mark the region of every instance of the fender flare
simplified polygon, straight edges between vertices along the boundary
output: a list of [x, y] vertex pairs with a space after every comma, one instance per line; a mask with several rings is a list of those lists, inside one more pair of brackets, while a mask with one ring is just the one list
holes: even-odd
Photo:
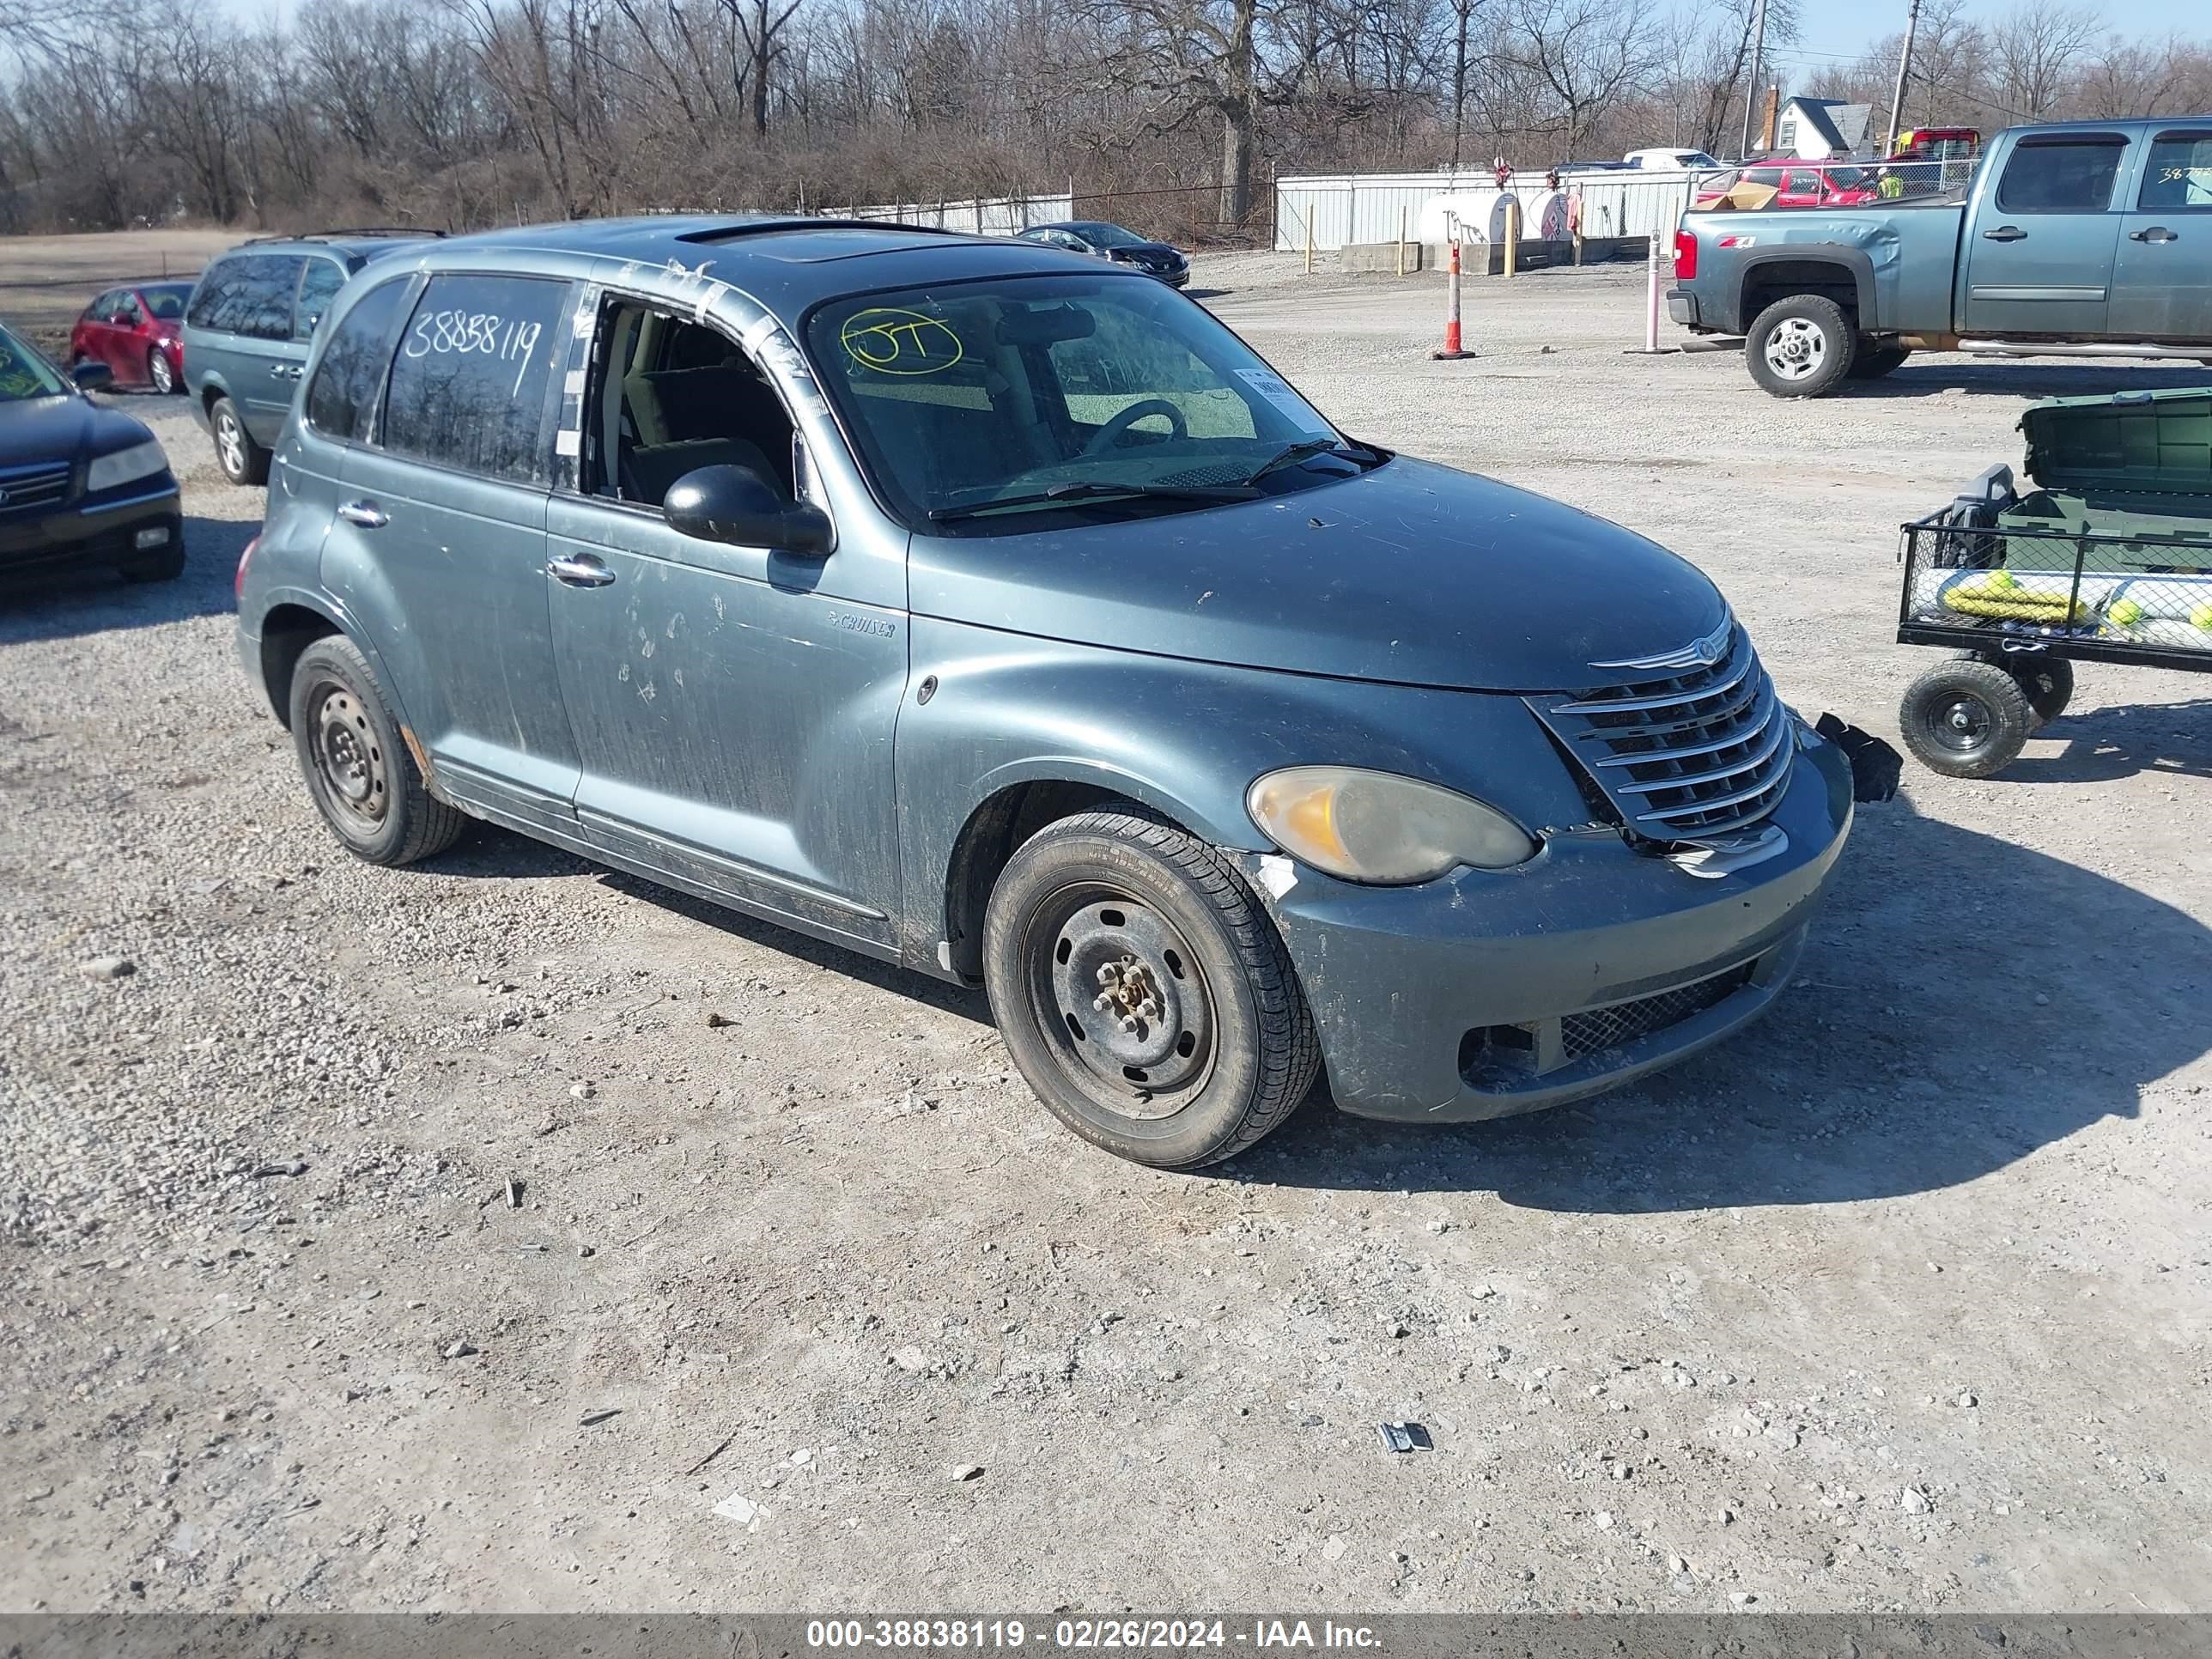
[[1745, 255], [1740, 266], [1734, 295], [1736, 326], [1732, 331], [1747, 334], [1756, 319], [1744, 301], [1761, 267], [1779, 264], [1826, 264], [1836, 266], [1850, 275], [1856, 290], [1857, 314], [1862, 332], [1876, 331], [1879, 328], [1877, 292], [1873, 260], [1864, 251], [1838, 243], [1780, 244], [1771, 248], [1762, 248]]

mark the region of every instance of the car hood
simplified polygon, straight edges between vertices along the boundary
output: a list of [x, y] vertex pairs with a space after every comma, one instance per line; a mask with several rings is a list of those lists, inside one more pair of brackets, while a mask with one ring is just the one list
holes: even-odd
[[1466, 690], [1534, 692], [1583, 688], [1618, 677], [1591, 666], [1668, 653], [1709, 634], [1727, 613], [1721, 594], [1697, 568], [1643, 537], [1540, 495], [1429, 463], [1398, 459], [1352, 479], [1247, 502], [1070, 529], [968, 537], [916, 536], [909, 556], [910, 602], [915, 613], [1077, 643], [1259, 668]]
[[151, 435], [143, 423], [131, 417], [97, 405], [79, 395], [65, 394], [27, 400], [0, 401], [0, 468], [45, 461], [72, 459], [82, 453], [106, 453]]

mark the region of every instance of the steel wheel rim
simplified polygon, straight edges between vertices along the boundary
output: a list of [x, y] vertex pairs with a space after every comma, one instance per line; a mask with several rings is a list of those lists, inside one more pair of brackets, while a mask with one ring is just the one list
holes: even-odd
[[173, 391], [174, 379], [166, 355], [157, 350], [149, 359], [149, 379], [154, 388], [157, 392], [167, 394]]
[[318, 688], [310, 701], [309, 734], [313, 757], [327, 799], [336, 811], [355, 826], [371, 832], [382, 828], [389, 805], [389, 775], [374, 725], [362, 700], [347, 687], [327, 684]]
[[1932, 738], [1942, 747], [1959, 755], [1971, 755], [1985, 746], [1996, 726], [1995, 716], [1986, 703], [1978, 697], [1965, 694], [1955, 694], [1932, 714], [1929, 725]]
[[216, 419], [216, 442], [220, 458], [227, 471], [234, 476], [240, 475], [245, 471], [245, 454], [242, 432], [234, 416], [227, 411]]
[[1179, 928], [1152, 902], [1104, 884], [1082, 884], [1062, 889], [1034, 907], [1025, 929], [1022, 953], [1030, 1014], [1064, 1079], [1103, 1114], [1134, 1121], [1156, 1122], [1180, 1112], [1209, 1080], [1218, 1060], [1219, 1018], [1214, 993], [1194, 951]]
[[1824, 331], [1809, 319], [1785, 318], [1769, 335], [1764, 348], [1765, 360], [1776, 374], [1784, 379], [1796, 380], [1809, 377], [1825, 363], [1827, 341]]

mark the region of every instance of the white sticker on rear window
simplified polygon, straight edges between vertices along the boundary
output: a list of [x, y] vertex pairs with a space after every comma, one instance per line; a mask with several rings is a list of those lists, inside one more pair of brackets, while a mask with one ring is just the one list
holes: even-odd
[[1291, 421], [1299, 430], [1318, 435], [1328, 434], [1332, 429], [1279, 375], [1266, 368], [1241, 368], [1235, 372], [1253, 391]]

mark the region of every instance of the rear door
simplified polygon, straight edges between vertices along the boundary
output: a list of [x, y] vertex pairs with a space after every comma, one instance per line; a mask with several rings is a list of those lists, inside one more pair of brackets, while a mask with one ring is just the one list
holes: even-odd
[[373, 441], [345, 452], [337, 514], [323, 549], [324, 580], [360, 615], [379, 617], [377, 647], [400, 684], [394, 690], [448, 791], [507, 820], [554, 827], [568, 821], [578, 769], [550, 641], [544, 526], [551, 471], [550, 431], [571, 292], [564, 280], [441, 272], [429, 277], [398, 336]]
[[2115, 201], [2128, 150], [2127, 137], [2121, 131], [2032, 132], [2018, 141], [1969, 222], [1960, 324], [1962, 333], [2002, 337], [2045, 337], [2093, 338], [2106, 335], [2121, 217]]
[[2130, 209], [2121, 218], [2112, 300], [2111, 329], [2124, 339], [2191, 343], [2212, 341], [2212, 124], [2157, 130], [2150, 135]]

